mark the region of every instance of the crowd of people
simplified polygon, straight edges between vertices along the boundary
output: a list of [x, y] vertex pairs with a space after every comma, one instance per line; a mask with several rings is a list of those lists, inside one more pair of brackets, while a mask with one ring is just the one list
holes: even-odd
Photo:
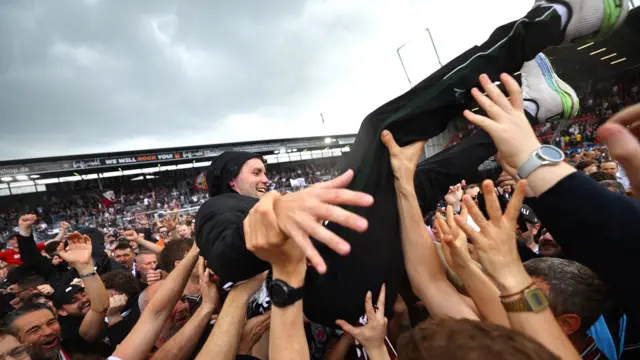
[[[535, 59], [524, 62], [522, 87], [506, 72], [498, 76], [506, 95], [486, 73], [479, 76], [468, 94], [484, 113], [464, 110], [463, 116], [476, 130], [436, 156], [420, 161], [426, 141], [415, 133], [439, 133], [447, 127], [449, 119], [429, 130], [408, 126], [426, 117], [432, 126], [447, 109], [463, 109], [457, 98], [426, 115], [402, 106], [402, 100], [411, 104], [430, 78], [366, 118], [350, 155], [341, 163], [289, 164], [268, 169], [261, 154], [231, 151], [215, 156], [206, 173], [206, 194], [167, 180], [140, 189], [129, 183], [116, 192], [88, 187], [87, 192], [68, 197], [58, 191], [29, 211], [7, 210], [2, 218], [5, 224], [18, 223], [0, 256], [0, 358], [26, 360], [108, 359], [112, 360], [163, 359], [370, 359], [374, 360], [463, 359], [634, 359], [640, 355], [639, 311], [635, 300], [640, 287], [634, 280], [639, 251], [633, 236], [640, 213], [640, 140], [637, 135], [640, 105], [615, 108], [609, 119], [598, 127], [577, 122], [567, 128], [569, 140], [564, 149], [544, 143], [539, 136], [553, 132], [560, 123], [549, 122], [559, 113], [564, 122], [575, 118], [579, 99], [565, 83], [562, 91], [571, 104], [560, 101], [559, 88], [544, 83], [555, 76], [547, 58], [538, 52], [547, 45], [534, 47]], [[525, 19], [509, 25], [515, 33], [533, 32], [546, 41], [556, 35], [567, 42], [598, 31], [612, 31], [616, 22], [583, 15], [585, 9], [603, 3], [597, 0], [537, 3]], [[472, 183], [467, 176], [495, 152], [501, 171], [497, 176]], [[378, 114], [400, 109], [401, 123], [385, 122], [377, 132], [368, 126], [380, 126]], [[445, 67], [434, 75], [438, 81], [464, 82]], [[35, 235], [49, 227], [56, 227], [55, 237], [42, 242]], [[568, 149], [574, 136], [578, 145], [592, 135], [598, 144]], [[519, 27], [525, 22], [542, 26], [550, 35]], [[464, 65], [483, 68], [487, 63], [476, 64], [472, 56]], [[496, 39], [492, 41], [522, 43], [522, 39]], [[629, 8], [620, 8], [618, 26]], [[494, 58], [514, 59], [507, 52]], [[557, 107], [548, 102], [555, 95]]]
[[[37, 228], [38, 239], [47, 239], [55, 236], [61, 221], [66, 221], [75, 229], [87, 227], [111, 227], [123, 225], [139, 214], [145, 214], [152, 222], [154, 217], [177, 210], [187, 211], [193, 215], [200, 205], [209, 198], [206, 189], [199, 189], [193, 185], [197, 172], [183, 172], [160, 177], [143, 185], [139, 182], [124, 182], [116, 184], [105, 184], [101, 190], [97, 185], [97, 181], [80, 181], [82, 186], [77, 185], [70, 189], [52, 187], [46, 194], [36, 199], [29, 197], [23, 202], [6, 204], [0, 212], [0, 246], [5, 243], [9, 236], [17, 231], [20, 213], [32, 212], [40, 216]], [[340, 165], [336, 161], [324, 162], [319, 163], [307, 162], [269, 166], [269, 175], [271, 179], [269, 189], [282, 192], [295, 191], [317, 183], [331, 179], [339, 173]], [[114, 197], [108, 200], [105, 205], [105, 197]], [[104, 190], [112, 185], [114, 190]]]

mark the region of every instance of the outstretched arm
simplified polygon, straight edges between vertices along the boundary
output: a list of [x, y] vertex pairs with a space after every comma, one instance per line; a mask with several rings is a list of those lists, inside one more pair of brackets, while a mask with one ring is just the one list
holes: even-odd
[[169, 275], [146, 308], [144, 310], [140, 318], [133, 329], [125, 339], [117, 348], [113, 356], [121, 359], [134, 360], [141, 360], [147, 357], [154, 345], [161, 332], [162, 328], [175, 305], [180, 298], [191, 273], [197, 262], [199, 251], [195, 245], [180, 263]]

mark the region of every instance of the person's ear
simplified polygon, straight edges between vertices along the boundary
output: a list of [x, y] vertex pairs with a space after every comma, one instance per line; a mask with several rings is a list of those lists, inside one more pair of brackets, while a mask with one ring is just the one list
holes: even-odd
[[58, 311], [58, 315], [63, 316], [68, 316], [68, 313], [63, 309], [59, 309]]
[[181, 260], [177, 260], [179, 261], [175, 261], [174, 264], [174, 270], [177, 266], [178, 268], [178, 266], [181, 262]]
[[559, 325], [563, 331], [568, 337], [580, 329], [581, 325], [581, 319], [578, 315], [572, 314], [564, 314], [557, 317], [556, 318]]

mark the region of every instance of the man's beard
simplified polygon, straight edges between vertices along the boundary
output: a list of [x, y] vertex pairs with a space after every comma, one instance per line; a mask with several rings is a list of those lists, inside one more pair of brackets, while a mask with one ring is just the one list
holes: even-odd
[[30, 354], [32, 360], [52, 360], [57, 359], [60, 353], [60, 346], [59, 346], [54, 349], [45, 350], [40, 348], [37, 348], [32, 346], [29, 350], [29, 354]]

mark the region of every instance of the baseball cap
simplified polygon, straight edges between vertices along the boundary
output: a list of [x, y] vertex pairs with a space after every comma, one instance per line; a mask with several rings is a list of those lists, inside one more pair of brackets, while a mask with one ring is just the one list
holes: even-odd
[[72, 284], [68, 284], [70, 285], [60, 287], [53, 292], [52, 299], [55, 307], [59, 309], [64, 305], [71, 304], [73, 303], [73, 297], [75, 294], [84, 290], [83, 286]]

